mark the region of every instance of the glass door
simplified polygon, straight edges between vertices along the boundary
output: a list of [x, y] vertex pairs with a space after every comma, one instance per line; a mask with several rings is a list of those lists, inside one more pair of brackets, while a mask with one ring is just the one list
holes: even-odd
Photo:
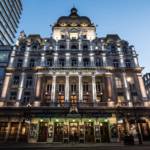
[[64, 130], [63, 126], [64, 126], [63, 122], [55, 122], [54, 125], [54, 142], [63, 142], [63, 128]]
[[101, 137], [101, 142], [110, 142], [109, 133], [109, 127], [107, 122], [103, 122], [103, 124], [102, 122], [100, 127]]
[[85, 127], [85, 142], [89, 143], [93, 143], [95, 141], [94, 138], [94, 129], [93, 122], [86, 122], [84, 123]]
[[79, 131], [78, 122], [70, 122], [69, 127], [69, 141], [72, 142], [79, 142]]
[[20, 131], [19, 136], [19, 141], [23, 142], [27, 142], [28, 134], [28, 124], [24, 123], [23, 124], [22, 122]]
[[39, 134], [38, 141], [41, 142], [47, 142], [48, 134], [48, 123], [44, 122], [40, 122], [39, 127]]
[[11, 127], [10, 128], [8, 140], [11, 141], [16, 141], [18, 129], [19, 123], [15, 122], [13, 122], [12, 124], [11, 122]]

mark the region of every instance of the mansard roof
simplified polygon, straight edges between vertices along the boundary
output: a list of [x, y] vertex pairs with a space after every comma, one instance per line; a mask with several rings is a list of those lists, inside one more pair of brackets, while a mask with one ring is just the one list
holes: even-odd
[[82, 16], [78, 15], [78, 11], [74, 6], [71, 10], [71, 12], [69, 16], [63, 16], [58, 19], [56, 24], [54, 26], [56, 27], [59, 26], [57, 27], [62, 26], [94, 26], [91, 22], [91, 21], [88, 17], [84, 16]]

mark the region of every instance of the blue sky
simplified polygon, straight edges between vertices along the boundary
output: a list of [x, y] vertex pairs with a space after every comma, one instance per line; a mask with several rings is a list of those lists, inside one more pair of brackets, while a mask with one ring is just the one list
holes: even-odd
[[23, 0], [23, 12], [22, 17], [18, 31], [19, 32], [23, 30], [28, 34], [41, 34], [42, 37], [49, 37], [51, 34], [50, 24], [54, 24], [58, 18], [63, 15], [67, 15], [70, 13], [70, 9], [75, 5], [78, 10], [80, 15], [86, 16], [90, 17], [94, 24], [98, 25], [97, 32], [98, 36], [104, 36], [107, 34], [116, 33], [123, 39], [128, 40], [131, 45], [135, 45], [136, 50], [139, 55], [139, 61], [141, 66], [145, 67], [144, 72], [150, 72], [150, 0]]

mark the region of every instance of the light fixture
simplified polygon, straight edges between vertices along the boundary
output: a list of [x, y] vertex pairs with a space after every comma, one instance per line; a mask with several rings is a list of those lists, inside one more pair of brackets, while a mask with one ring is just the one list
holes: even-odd
[[56, 118], [56, 122], [59, 122], [58, 118], [57, 120]]
[[108, 122], [108, 119], [105, 119], [104, 122]]
[[91, 122], [91, 119], [89, 119], [89, 122]]
[[132, 81], [132, 78], [131, 77], [127, 77], [127, 81], [130, 82]]

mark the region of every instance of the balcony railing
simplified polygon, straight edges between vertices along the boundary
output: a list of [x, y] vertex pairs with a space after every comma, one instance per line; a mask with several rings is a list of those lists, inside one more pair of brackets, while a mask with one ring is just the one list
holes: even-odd
[[72, 106], [74, 106], [78, 108], [114, 108], [121, 107], [119, 108], [124, 107], [126, 108], [131, 107], [131, 108], [134, 107], [150, 107], [150, 100], [146, 101], [128, 102], [129, 101], [123, 102], [118, 103], [113, 101], [105, 102], [73, 102], [75, 103], [69, 102], [56, 102], [58, 101], [54, 102], [49, 101], [43, 102], [34, 100], [29, 103], [23, 103], [19, 101], [0, 101], [0, 107], [43, 107], [60, 108], [68, 108]]

